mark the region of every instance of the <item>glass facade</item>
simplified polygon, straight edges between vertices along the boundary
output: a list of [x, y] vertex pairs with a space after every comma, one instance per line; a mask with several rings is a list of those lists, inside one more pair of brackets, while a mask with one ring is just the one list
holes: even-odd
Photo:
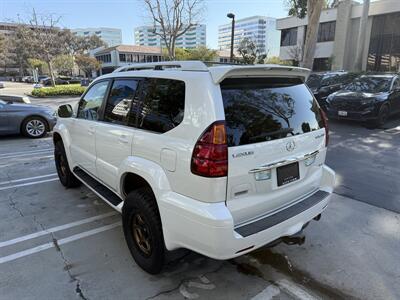
[[367, 69], [373, 71], [400, 72], [400, 32], [399, 28], [400, 22], [400, 13], [392, 13], [376, 16], [373, 18], [370, 43], [368, 55], [368, 60]]

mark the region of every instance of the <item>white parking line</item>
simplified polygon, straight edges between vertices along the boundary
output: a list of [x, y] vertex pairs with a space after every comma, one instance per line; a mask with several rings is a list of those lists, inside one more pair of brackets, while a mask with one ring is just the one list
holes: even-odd
[[36, 181], [25, 183], [13, 185], [12, 186], [0, 187], [0, 191], [4, 190], [11, 189], [19, 187], [34, 185], [38, 184], [43, 183], [54, 181], [60, 180], [58, 178], [57, 176], [57, 178], [53, 178], [39, 181]]
[[26, 181], [34, 179], [43, 178], [52, 176], [56, 176], [58, 174], [56, 173], [51, 173], [51, 174], [36, 176], [24, 178], [13, 180], [6, 181], [2, 182], [0, 182], [0, 185], [10, 184], [13, 183]]
[[1, 161], [2, 160], [4, 159], [8, 159], [19, 158], [29, 156], [31, 157], [37, 155], [49, 154], [54, 150], [47, 150], [45, 151], [35, 152], [31, 152], [23, 154], [10, 154], [6, 156], [0, 156]]
[[285, 279], [281, 279], [283, 280], [278, 280], [276, 283], [280, 288], [282, 290], [301, 300], [314, 300], [318, 299], [313, 296], [303, 289], [294, 283], [289, 281]]
[[[57, 241], [57, 245], [62, 245], [71, 242], [105, 231], [115, 228], [121, 225], [121, 222], [119, 222], [108, 225], [97, 228], [68, 237]], [[23, 257], [36, 253], [37, 253], [50, 248], [55, 247], [55, 245], [53, 242], [49, 242], [30, 249], [25, 250], [6, 256], [0, 258], [0, 264], [12, 261], [17, 259]]]
[[280, 290], [277, 286], [273, 285], [270, 285], [258, 294], [251, 298], [251, 300], [270, 300], [279, 295], [280, 294]]
[[18, 243], [24, 241], [32, 239], [48, 234], [68, 229], [74, 227], [93, 222], [102, 219], [112, 216], [117, 215], [117, 212], [112, 212], [104, 214], [103, 214], [88, 218], [73, 222], [58, 226], [50, 228], [30, 234], [6, 241], [2, 242], [0, 242], [0, 248]]
[[17, 155], [22, 154], [28, 154], [47, 151], [52, 151], [55, 149], [51, 148], [42, 148], [44, 149], [39, 149], [27, 151], [13, 152], [4, 153], [0, 154], [0, 157], [7, 156]]

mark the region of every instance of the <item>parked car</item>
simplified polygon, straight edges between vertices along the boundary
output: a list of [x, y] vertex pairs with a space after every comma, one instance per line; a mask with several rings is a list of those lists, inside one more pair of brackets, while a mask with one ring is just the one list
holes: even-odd
[[351, 73], [343, 71], [339, 71], [335, 72], [315, 73], [309, 76], [306, 82], [309, 87], [313, 93], [319, 104], [325, 111], [326, 109], [326, 100], [328, 96], [334, 92], [339, 90], [345, 85], [349, 84], [353, 79], [357, 77], [357, 73]]
[[359, 77], [339, 91], [332, 94], [327, 98], [327, 110], [329, 117], [339, 119], [346, 119], [366, 122], [368, 126], [378, 127], [383, 126], [390, 115], [395, 113], [400, 112], [400, 80], [398, 74], [385, 74], [383, 75], [364, 75]]
[[23, 82], [28, 83], [33, 83], [34, 81], [34, 80], [33, 76], [24, 76], [22, 79]]
[[39, 75], [38, 78], [38, 83], [42, 82], [41, 81], [49, 79], [50, 77], [46, 75]]
[[229, 259], [249, 252], [267, 244], [275, 244], [282, 240], [291, 243], [304, 243], [302, 230], [312, 219], [318, 219], [328, 204], [335, 180], [335, 172], [325, 165], [328, 137], [327, 120], [304, 82], [309, 73], [306, 69], [283, 66], [225, 66], [209, 67], [198, 61], [137, 64], [123, 67], [110, 74], [99, 77], [90, 85], [81, 99], [75, 114], [70, 105], [60, 106], [58, 113], [60, 118], [53, 132], [56, 168], [61, 182], [65, 187], [73, 187], [82, 182], [114, 208], [122, 214], [124, 234], [129, 248], [138, 265], [153, 275], [162, 269], [166, 249], [186, 248], [216, 259]]
[[[55, 78], [55, 84], [58, 85], [64, 85], [69, 84], [69, 81], [64, 79], [59, 78]], [[48, 78], [43, 79], [39, 82], [45, 86], [49, 86], [53, 84], [52, 83], [51, 78], [48, 77]]]
[[30, 98], [26, 96], [16, 95], [4, 94], [0, 94], [0, 99], [7, 102], [11, 102], [26, 103], [28, 104], [31, 103]]
[[20, 133], [31, 138], [39, 138], [44, 136], [47, 132], [51, 131], [56, 123], [56, 113], [50, 108], [42, 106], [26, 104], [14, 103], [10, 101], [1, 100], [2, 96], [0, 94], [0, 135], [9, 134], [16, 134]]

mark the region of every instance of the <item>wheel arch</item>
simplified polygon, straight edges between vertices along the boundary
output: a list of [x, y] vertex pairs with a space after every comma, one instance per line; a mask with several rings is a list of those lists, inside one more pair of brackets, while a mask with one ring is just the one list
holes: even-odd
[[120, 168], [119, 176], [120, 180], [118, 194], [125, 200], [128, 193], [133, 190], [138, 188], [147, 186], [150, 187], [154, 194], [158, 207], [163, 195], [171, 190], [169, 182], [164, 170], [161, 166], [154, 162], [143, 158], [131, 156], [124, 160]]

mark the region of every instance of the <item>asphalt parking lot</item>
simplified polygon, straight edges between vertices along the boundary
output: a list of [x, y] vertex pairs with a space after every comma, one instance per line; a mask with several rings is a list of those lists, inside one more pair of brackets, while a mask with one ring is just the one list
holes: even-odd
[[[306, 243], [301, 246], [280, 245], [270, 249], [264, 248], [230, 261], [216, 261], [188, 251], [178, 251], [171, 254], [164, 272], [156, 276], [149, 275], [136, 266], [124, 241], [119, 215], [86, 188], [66, 189], [59, 183], [55, 171], [51, 136], [36, 141], [16, 136], [0, 137], [0, 299], [185, 299], [400, 299], [400, 263], [399, 259], [400, 239], [400, 192], [398, 184], [400, 176], [400, 116], [389, 121], [386, 129], [369, 130], [357, 124], [334, 121], [330, 123], [331, 139], [327, 162], [338, 174], [336, 191], [331, 203], [319, 222], [312, 222], [306, 229]], [[55, 106], [59, 101], [45, 100]]]

